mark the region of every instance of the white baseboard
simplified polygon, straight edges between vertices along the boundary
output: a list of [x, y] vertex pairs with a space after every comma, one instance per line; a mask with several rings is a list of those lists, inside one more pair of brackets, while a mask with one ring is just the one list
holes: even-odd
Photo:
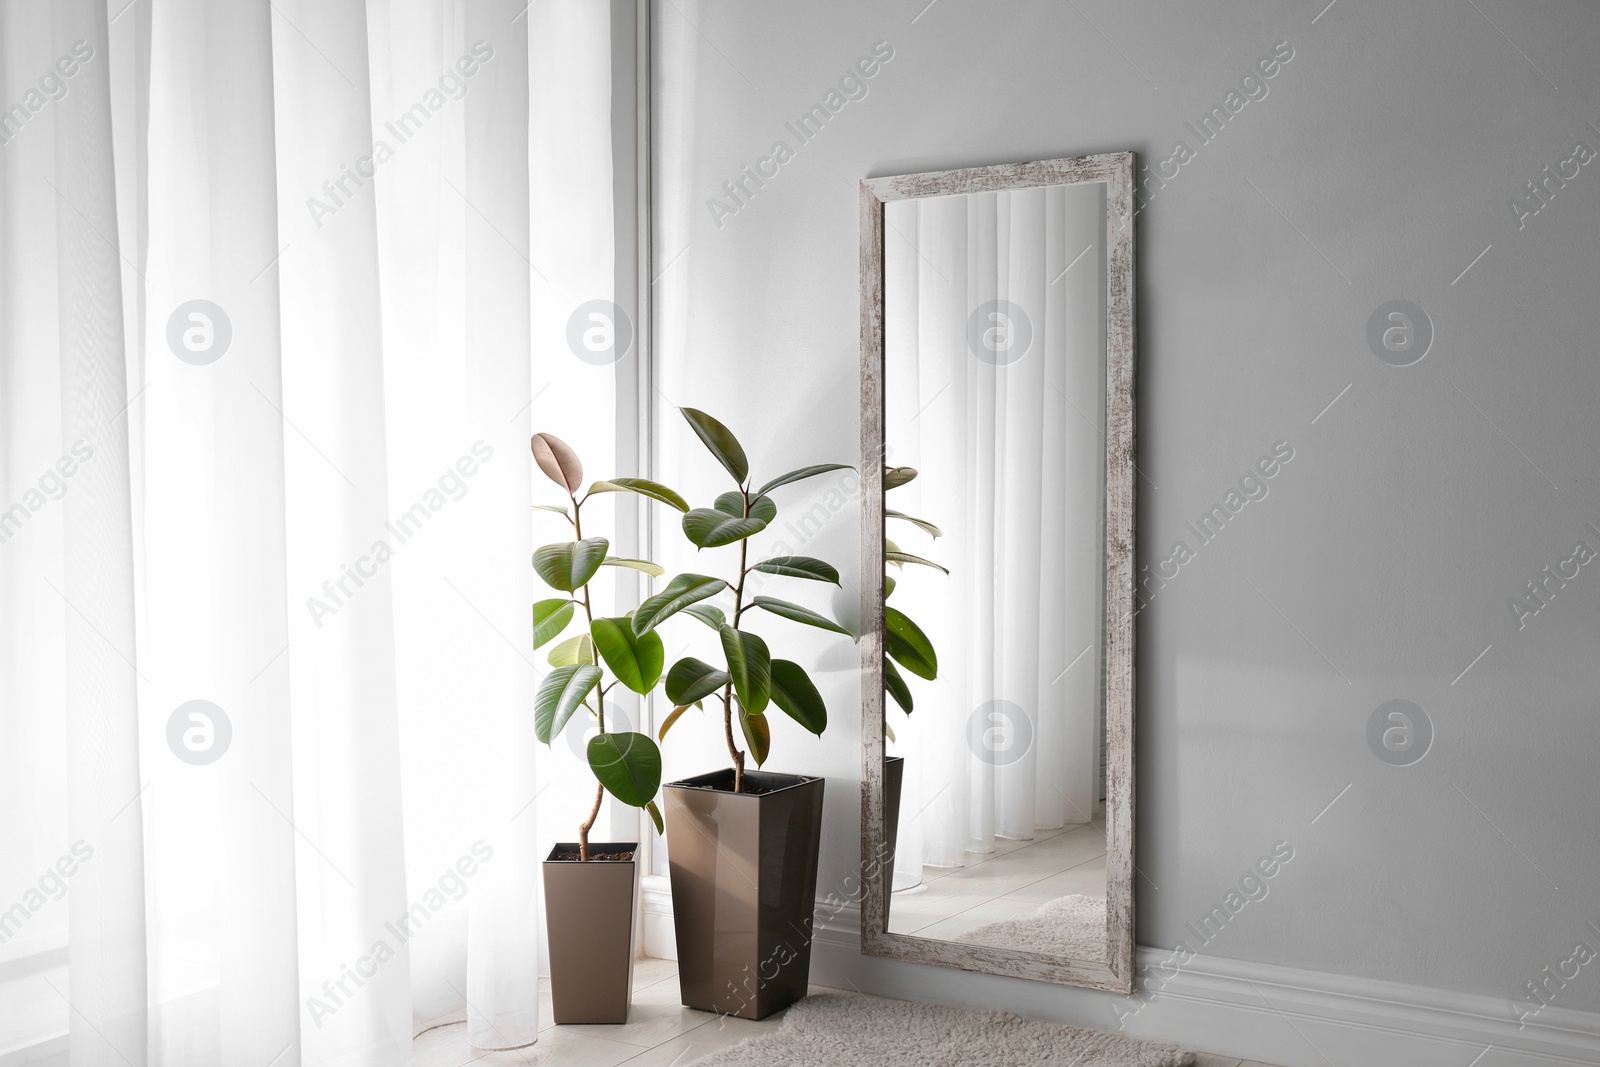
[[640, 881], [642, 928], [642, 948], [644, 956], [673, 960], [677, 960], [669, 877], [662, 875], [643, 875]]
[[[819, 902], [811, 979], [816, 984], [973, 1009], [1004, 1009], [1035, 1018], [1104, 1029], [1121, 1029], [1132, 1035], [1180, 1043], [1203, 1051], [1291, 1067], [1545, 1067], [1600, 1064], [1600, 1014], [1548, 1007], [1520, 1026], [1509, 1003], [1494, 998], [1215, 957], [1197, 957], [1164, 984], [1142, 981], [1133, 998], [863, 956], [859, 953], [859, 910], [853, 904], [837, 909]], [[675, 958], [669, 879], [657, 876], [643, 886], [647, 955]], [[1140, 947], [1135, 954], [1142, 976], [1170, 958], [1170, 951]]]

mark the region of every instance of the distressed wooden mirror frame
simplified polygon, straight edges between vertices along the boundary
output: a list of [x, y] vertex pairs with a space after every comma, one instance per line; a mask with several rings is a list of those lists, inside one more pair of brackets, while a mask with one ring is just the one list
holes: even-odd
[[[867, 179], [861, 181], [861, 275], [862, 629], [862, 866], [861, 947], [866, 955], [1126, 993], [1133, 990], [1134, 554], [1134, 362], [1133, 153], [1127, 152]], [[884, 733], [884, 567], [885, 509], [883, 488], [884, 426], [884, 203], [896, 200], [1085, 183], [1106, 183], [1106, 467], [1104, 645], [1107, 752], [1107, 962], [1068, 960], [1017, 950], [936, 941], [886, 930], [892, 870], [885, 862]]]

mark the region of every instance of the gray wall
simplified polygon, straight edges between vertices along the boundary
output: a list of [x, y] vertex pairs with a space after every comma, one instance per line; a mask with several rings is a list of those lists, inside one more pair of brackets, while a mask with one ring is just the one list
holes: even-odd
[[[1182, 140], [1195, 152], [1139, 216], [1139, 559], [1152, 566], [1182, 540], [1198, 550], [1138, 616], [1138, 941], [1170, 949], [1236, 882], [1278, 840], [1291, 843], [1296, 858], [1208, 945], [1207, 954], [1515, 999], [1540, 969], [1566, 959], [1579, 939], [1600, 949], [1600, 854], [1596, 847], [1600, 565], [1584, 566], [1521, 626], [1508, 601], [1583, 541], [1600, 552], [1600, 440], [1595, 330], [1600, 323], [1600, 158], [1586, 164], [1522, 225], [1509, 202], [1582, 143], [1600, 148], [1600, 7], [1577, 2], [1377, 3], [1290, 3], [972, 3], [967, 0], [843, 0], [783, 5], [678, 0], [656, 6], [658, 365], [662, 388], [662, 476], [699, 492], [706, 469], [665, 401], [708, 407], [743, 433], [759, 471], [857, 455], [857, 181], [859, 177], [1132, 148], [1152, 168]], [[843, 668], [828, 677], [833, 726], [823, 741], [780, 731], [774, 764], [831, 776], [822, 891], [842, 883], [857, 863], [857, 679]], [[1402, 368], [1380, 361], [1366, 339], [1369, 316], [1395, 298], [1421, 305], [1435, 333], [1426, 358]], [[1368, 718], [1393, 699], [1412, 700], [1433, 724], [1432, 749], [1409, 767], [1383, 763], [1367, 743]], [[1208, 545], [1187, 529], [1280, 441], [1294, 456]], [[786, 129], [881, 40], [894, 55], [807, 145]], [[1284, 40], [1294, 54], [1209, 144], [1188, 129]], [[706, 202], [783, 139], [795, 155], [735, 213], [713, 213]], [[848, 503], [806, 549], [856, 569], [856, 506]], [[1561, 1007], [1600, 1010], [1600, 969], [1592, 965], [1557, 998]], [[717, 749], [668, 745], [675, 771], [716, 764]], [[815, 663], [846, 668], [854, 651], [815, 642]], [[826, 495], [822, 488], [782, 503], [803, 510]]]

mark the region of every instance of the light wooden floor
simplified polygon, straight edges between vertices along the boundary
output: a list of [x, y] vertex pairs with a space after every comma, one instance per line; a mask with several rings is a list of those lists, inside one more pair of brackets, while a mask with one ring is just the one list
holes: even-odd
[[[634, 1000], [628, 1024], [621, 1026], [554, 1026], [547, 1023], [551, 1016], [547, 980], [541, 983], [540, 1017], [544, 1024], [537, 1044], [519, 1050], [485, 1053], [467, 1046], [464, 1022], [431, 1029], [416, 1038], [410, 1067], [488, 1067], [492, 1065], [551, 1065], [555, 1067], [685, 1067], [694, 1060], [745, 1038], [769, 1032], [781, 1025], [782, 1014], [757, 1022], [721, 1017], [685, 1008], [680, 1004], [675, 962], [647, 958], [636, 963]], [[1196, 1067], [1272, 1067], [1264, 1064], [1201, 1054]]]

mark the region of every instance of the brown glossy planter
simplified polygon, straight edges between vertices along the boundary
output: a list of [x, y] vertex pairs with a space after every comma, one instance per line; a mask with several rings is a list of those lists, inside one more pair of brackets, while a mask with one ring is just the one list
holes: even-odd
[[766, 792], [732, 793], [733, 771], [727, 769], [664, 785], [670, 874], [682, 1004], [689, 1007], [754, 1020], [766, 1017], [803, 998], [807, 994], [825, 780], [748, 770], [743, 781]]
[[593, 859], [597, 855], [637, 854], [636, 843], [590, 843], [590, 861], [557, 860], [552, 857], [563, 851], [577, 851], [577, 843], [557, 843], [543, 865], [554, 1023], [561, 1024], [626, 1024], [630, 1007], [634, 948], [633, 940], [637, 870], [636, 860]]
[[[885, 758], [883, 778], [885, 810], [885, 841], [887, 854], [883, 866], [884, 884], [892, 889], [894, 880], [895, 859], [898, 840], [898, 829], [904, 773], [904, 757], [892, 756]], [[892, 892], [885, 894], [885, 919], [887, 919], [893, 896]]]

